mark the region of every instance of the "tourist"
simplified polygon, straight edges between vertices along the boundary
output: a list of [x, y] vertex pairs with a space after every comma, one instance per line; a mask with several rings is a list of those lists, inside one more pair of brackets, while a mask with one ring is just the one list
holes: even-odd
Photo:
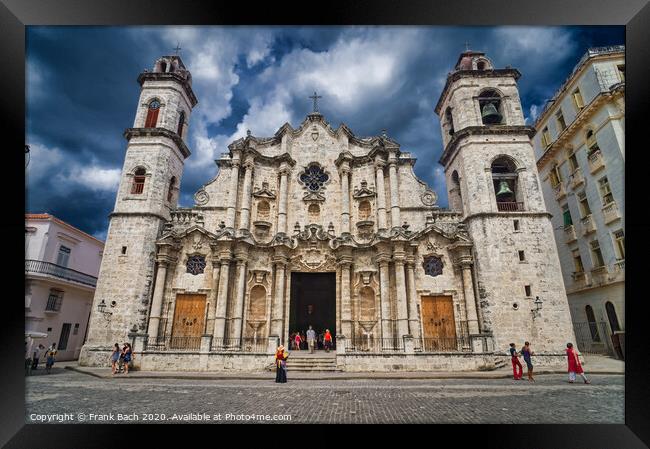
[[118, 363], [120, 359], [121, 351], [118, 343], [115, 343], [111, 356], [112, 368], [112, 372], [113, 376], [118, 370]]
[[524, 360], [527, 365], [527, 373], [529, 382], [534, 382], [533, 373], [533, 365], [530, 356], [534, 354], [530, 347], [530, 343], [526, 341], [523, 348], [522, 347], [521, 353], [523, 356]]
[[287, 383], [286, 369], [287, 371], [286, 362], [288, 357], [288, 353], [282, 344], [276, 350], [275, 358], [276, 370], [276, 383]]
[[45, 348], [42, 344], [39, 344], [35, 350], [34, 349], [32, 364], [32, 369], [36, 371], [39, 361], [42, 352]]
[[315, 341], [316, 339], [316, 334], [311, 325], [310, 325], [306, 335], [307, 337], [308, 346], [311, 354], [312, 353], [314, 352]]
[[297, 332], [294, 338], [294, 347], [296, 350], [300, 350], [300, 344], [302, 340], [299, 332]]
[[326, 329], [324, 337], [324, 343], [326, 352], [329, 352], [331, 348], [332, 344], [332, 336], [329, 330], [330, 329]]
[[573, 349], [572, 343], [567, 343], [567, 347], [566, 351], [568, 359], [568, 363], [569, 383], [573, 383], [576, 379], [576, 374], [580, 374], [585, 384], [590, 384], [590, 381], [586, 377], [582, 368], [577, 351]]
[[515, 347], [515, 343], [510, 343], [510, 352], [513, 371], [514, 380], [521, 380], [523, 373], [523, 368], [519, 360], [519, 355]]
[[131, 347], [129, 343], [124, 343], [124, 347], [122, 353], [123, 353], [124, 369], [124, 373], [128, 375], [129, 369], [129, 363], [131, 362], [133, 354], [132, 351]]
[[54, 365], [55, 359], [56, 356], [58, 352], [56, 349], [56, 345], [57, 344], [53, 343], [52, 344], [48, 349], [46, 355], [47, 353], [46, 364], [46, 371], [49, 375], [50, 374], [52, 366]]

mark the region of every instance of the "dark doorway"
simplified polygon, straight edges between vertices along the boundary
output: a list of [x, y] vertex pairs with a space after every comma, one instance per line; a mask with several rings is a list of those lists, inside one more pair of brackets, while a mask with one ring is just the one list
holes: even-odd
[[318, 335], [325, 332], [325, 329], [329, 329], [335, 344], [336, 330], [336, 278], [335, 273], [309, 273], [291, 272], [291, 294], [290, 303], [289, 334], [296, 332], [306, 333], [307, 329], [311, 325]]

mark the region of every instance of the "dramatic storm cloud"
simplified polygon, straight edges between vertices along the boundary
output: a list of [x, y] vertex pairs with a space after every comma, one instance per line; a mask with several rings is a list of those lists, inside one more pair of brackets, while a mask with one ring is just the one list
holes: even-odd
[[359, 136], [379, 135], [383, 129], [418, 159], [415, 173], [439, 193], [439, 205], [447, 206], [443, 169], [437, 162], [442, 150], [438, 117], [433, 112], [447, 76], [468, 41], [471, 49], [485, 51], [498, 68], [509, 65], [521, 70], [520, 93], [527, 122], [531, 124], [589, 46], [624, 44], [624, 27], [149, 27], [27, 27], [27, 141], [33, 150], [27, 173], [27, 212], [48, 212], [101, 239], [105, 237], [123, 163], [126, 142], [121, 133], [132, 125], [139, 93], [137, 75], [180, 43], [182, 59], [193, 75], [193, 87], [200, 102], [191, 115], [188, 142], [193, 155], [186, 161], [179, 206], [191, 207], [193, 194], [217, 174], [214, 159], [227, 150], [227, 145], [250, 129], [255, 136], [272, 136], [285, 121], [296, 127], [313, 107], [308, 97], [316, 90], [322, 97], [319, 109], [335, 128], [343, 122]]

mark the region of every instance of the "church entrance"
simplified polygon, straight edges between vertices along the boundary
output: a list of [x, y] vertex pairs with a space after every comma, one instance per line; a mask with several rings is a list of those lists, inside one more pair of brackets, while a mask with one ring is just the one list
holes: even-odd
[[310, 324], [318, 336], [324, 333], [327, 328], [331, 332], [335, 346], [336, 328], [336, 273], [311, 273], [291, 272], [291, 290], [289, 324], [289, 335], [299, 332], [305, 336]]

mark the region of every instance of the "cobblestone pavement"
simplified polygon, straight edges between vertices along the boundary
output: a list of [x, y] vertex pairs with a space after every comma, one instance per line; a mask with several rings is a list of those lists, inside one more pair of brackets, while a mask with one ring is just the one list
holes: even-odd
[[[272, 372], [267, 380], [108, 379], [101, 379], [73, 371], [55, 368], [50, 376], [40, 372], [26, 378], [26, 423], [32, 423], [50, 419], [51, 423], [106, 422], [155, 422], [221, 422], [369, 423], [624, 423], [624, 377], [619, 375], [591, 375], [591, 386], [580, 383], [568, 384], [565, 374], [538, 375], [536, 384], [508, 379], [432, 379], [428, 380], [402, 379], [367, 379], [328, 381], [320, 380], [298, 380], [276, 385]], [[106, 415], [103, 421], [91, 414]]]

